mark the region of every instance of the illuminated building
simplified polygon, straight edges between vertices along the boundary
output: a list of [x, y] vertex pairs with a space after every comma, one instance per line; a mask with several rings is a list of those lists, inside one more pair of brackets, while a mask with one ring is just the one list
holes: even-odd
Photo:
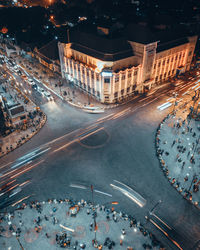
[[[71, 80], [77, 86], [104, 103], [113, 103], [125, 99], [130, 96], [137, 93], [143, 93], [150, 90], [154, 86], [167, 79], [189, 70], [197, 40], [197, 36], [185, 36], [165, 39], [164, 42], [158, 38], [163, 36], [160, 33], [156, 36], [144, 27], [136, 25], [130, 25], [126, 31], [126, 36], [115, 39], [109, 39], [105, 36], [101, 36], [80, 32], [71, 32], [67, 43], [58, 43], [62, 77]], [[167, 31], [164, 36], [168, 36]]]

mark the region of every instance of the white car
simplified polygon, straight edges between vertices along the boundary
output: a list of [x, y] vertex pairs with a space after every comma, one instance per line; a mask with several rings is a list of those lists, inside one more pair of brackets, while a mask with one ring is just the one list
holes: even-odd
[[30, 78], [28, 78], [28, 83], [31, 85], [35, 84], [34, 83], [32, 79]]
[[38, 90], [37, 88], [38, 92], [39, 92], [43, 95], [41, 96], [44, 96], [45, 90], [43, 88], [39, 87], [38, 86]]
[[48, 101], [53, 101], [54, 100], [51, 94], [47, 91], [45, 92], [44, 93], [45, 98], [46, 97]]

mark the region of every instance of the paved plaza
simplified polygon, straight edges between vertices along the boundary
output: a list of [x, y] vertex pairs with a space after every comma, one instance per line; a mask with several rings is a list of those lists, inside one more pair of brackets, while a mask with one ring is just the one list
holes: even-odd
[[78, 249], [127, 249], [131, 250], [150, 249], [165, 249], [159, 241], [140, 224], [134, 217], [115, 211], [114, 205], [97, 205], [93, 206], [92, 203], [82, 200], [78, 203], [68, 199], [62, 200], [54, 200], [56, 199], [45, 202], [31, 202], [28, 204], [23, 203], [21, 206], [13, 205], [18, 208], [12, 213], [5, 212], [0, 214], [0, 249], [25, 249], [55, 249], [59, 248]]
[[170, 115], [161, 123], [157, 133], [156, 141], [157, 149], [157, 154], [160, 160], [161, 166], [164, 173], [171, 183], [184, 197], [190, 201], [199, 208], [200, 200], [199, 183], [200, 185], [200, 121], [196, 119], [189, 119], [188, 117], [184, 120], [176, 115]]

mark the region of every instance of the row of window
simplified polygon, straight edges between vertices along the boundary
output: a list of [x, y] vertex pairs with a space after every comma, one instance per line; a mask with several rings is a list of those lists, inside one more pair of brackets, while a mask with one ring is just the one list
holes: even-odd
[[[91, 74], [91, 78], [94, 79], [94, 71], [90, 70], [92, 71], [87, 70], [86, 68], [82, 67], [78, 64], [75, 64], [74, 65], [74, 69], [76, 72], [76, 65], [77, 65], [77, 68], [79, 72], [82, 71], [82, 74], [85, 75], [85, 71], [88, 77], [89, 77], [89, 71]], [[73, 70], [73, 65], [71, 60], [69, 60], [69, 65], [71, 69], [72, 72]], [[96, 80], [99, 81], [99, 75], [100, 74], [96, 73]]]
[[160, 81], [163, 80], [168, 76], [168, 78], [171, 74], [174, 75], [175, 71], [175, 69], [168, 71], [168, 74], [166, 71], [165, 73], [160, 75], [161, 76], [156, 76], [155, 81], [157, 82], [159, 79]]
[[[175, 59], [175, 62], [178, 58], [180, 60], [182, 56], [182, 60], [184, 58], [185, 54], [185, 53], [181, 54], [180, 53], [179, 58], [177, 54], [174, 58], [174, 55], [171, 59], [171, 61], [172, 63]], [[166, 59], [165, 58], [162, 62], [162, 64], [164, 67], [165, 63], [169, 64], [170, 58]], [[155, 69], [157, 64], [158, 67], [158, 69], [161, 65], [161, 63], [159, 60], [158, 64], [155, 63], [154, 65], [154, 69]]]
[[[126, 90], [126, 92], [127, 94], [131, 92], [129, 91], [134, 91], [136, 87], [135, 85], [131, 87], [128, 87]], [[115, 92], [114, 94], [114, 98], [118, 98], [119, 92]], [[120, 92], [122, 96], [123, 94], [124, 96], [125, 91], [123, 88]]]
[[[124, 74], [121, 76], [121, 80], [125, 80], [126, 76], [126, 74]], [[115, 82], [119, 82], [119, 76], [115, 76]], [[129, 72], [128, 74], [128, 78], [131, 78], [132, 76], [132, 72]], [[138, 75], [137, 74], [137, 71], [134, 71], [134, 76]]]

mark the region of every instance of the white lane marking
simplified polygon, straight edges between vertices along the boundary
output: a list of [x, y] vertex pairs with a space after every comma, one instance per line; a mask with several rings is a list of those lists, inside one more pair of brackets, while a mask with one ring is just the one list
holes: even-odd
[[101, 191], [95, 189], [94, 192], [95, 192], [106, 195], [110, 197], [112, 197], [112, 195]]

